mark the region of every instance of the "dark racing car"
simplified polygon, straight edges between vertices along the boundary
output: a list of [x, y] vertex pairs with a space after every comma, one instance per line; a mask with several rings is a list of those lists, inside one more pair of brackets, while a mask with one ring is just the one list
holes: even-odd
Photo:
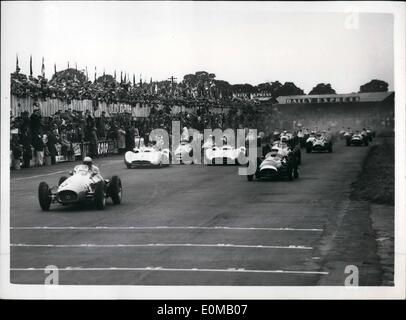
[[258, 158], [257, 161], [257, 166], [255, 174], [247, 175], [248, 181], [253, 181], [254, 178], [259, 179], [274, 180], [286, 178], [289, 181], [299, 177], [298, 164], [296, 158], [293, 154], [290, 148], [286, 145], [280, 145], [278, 146], [274, 145], [269, 153], [265, 155], [262, 159]]

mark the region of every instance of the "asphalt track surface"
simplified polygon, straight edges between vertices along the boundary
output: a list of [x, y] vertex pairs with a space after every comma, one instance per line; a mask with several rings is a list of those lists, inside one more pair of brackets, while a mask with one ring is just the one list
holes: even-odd
[[[126, 169], [122, 157], [117, 156], [95, 160], [104, 177], [120, 175], [123, 185], [123, 201], [121, 205], [112, 205], [110, 198], [104, 211], [99, 211], [91, 207], [72, 207], [53, 204], [49, 212], [41, 211], [37, 198], [37, 187], [43, 180], [53, 185], [74, 166], [71, 162], [48, 167], [26, 169], [11, 173], [10, 201], [11, 205], [10, 233], [11, 255], [11, 283], [43, 284], [46, 277], [45, 268], [51, 265], [59, 268], [59, 284], [170, 285], [253, 285], [257, 286], [290, 285], [344, 285], [344, 267], [352, 262], [353, 257], [367, 265], [360, 285], [378, 285], [379, 267], [374, 255], [373, 238], [357, 238], [366, 224], [363, 220], [347, 221], [354, 215], [346, 214], [354, 208], [349, 198], [352, 183], [358, 174], [369, 147], [347, 147], [339, 140], [333, 153], [303, 153], [299, 179], [292, 181], [249, 181], [237, 173], [238, 167], [232, 166], [178, 165], [156, 169]], [[347, 255], [349, 241], [352, 253]]]

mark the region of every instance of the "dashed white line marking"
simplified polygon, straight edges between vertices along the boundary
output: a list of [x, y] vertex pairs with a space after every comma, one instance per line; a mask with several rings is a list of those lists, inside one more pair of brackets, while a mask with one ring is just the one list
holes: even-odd
[[[321, 274], [326, 275], [330, 273], [321, 271], [313, 271], [291, 270], [265, 270], [249, 269], [239, 268], [217, 269], [193, 268], [174, 268], [152, 267], [120, 267], [98, 268], [66, 267], [68, 268], [58, 268], [58, 271], [153, 271], [176, 272], [212, 272], [235, 273], [272, 273], [299, 274]], [[45, 268], [10, 268], [10, 271], [45, 271]]]
[[30, 176], [19, 178], [15, 178], [11, 179], [11, 183], [13, 181], [19, 181], [28, 179], [41, 177], [48, 176], [61, 173], [66, 172], [68, 171], [66, 170], [60, 170], [62, 171], [50, 172], [52, 173], [38, 175]]
[[22, 243], [18, 244], [10, 244], [11, 247], [51, 247], [60, 248], [78, 248], [97, 247], [101, 248], [120, 247], [218, 247], [225, 248], [223, 247], [232, 248], [250, 248], [255, 249], [257, 248], [262, 249], [291, 249], [308, 250], [312, 250], [314, 247], [295, 245], [283, 246], [261, 245], [252, 245], [230, 244], [203, 244], [181, 243], [159, 243], [137, 244], [93, 244], [89, 243], [81, 244], [29, 244]]
[[197, 226], [147, 226], [143, 227], [131, 226], [122, 227], [118, 226], [101, 226], [87, 227], [63, 226], [59, 227], [49, 226], [37, 226], [27, 227], [10, 227], [10, 229], [15, 230], [126, 230], [158, 230], [162, 229], [169, 230], [174, 229], [185, 230], [189, 229], [210, 230], [241, 230], [264, 231], [292, 231], [315, 232], [322, 232], [324, 229], [310, 228], [299, 228], [281, 227], [275, 228], [269, 227], [238, 227], [216, 226], [211, 227]]

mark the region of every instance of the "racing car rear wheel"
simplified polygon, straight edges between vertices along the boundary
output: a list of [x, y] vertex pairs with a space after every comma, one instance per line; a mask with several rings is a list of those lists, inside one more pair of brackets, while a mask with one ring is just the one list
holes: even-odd
[[297, 166], [294, 170], [294, 178], [297, 179], [299, 178], [299, 174]]
[[51, 202], [50, 191], [48, 184], [45, 182], [41, 182], [38, 189], [38, 197], [41, 209], [44, 211], [48, 211], [50, 207]]
[[289, 166], [287, 170], [287, 175], [288, 181], [292, 181], [294, 178], [293, 170], [292, 167]]
[[59, 186], [68, 178], [66, 176], [62, 176], [59, 180], [58, 185]]
[[254, 177], [253, 173], [252, 175], [247, 175], [247, 180], [249, 181], [253, 181]]
[[96, 186], [94, 195], [94, 199], [95, 205], [97, 209], [101, 210], [105, 208], [106, 201], [104, 191], [104, 184], [103, 182], [99, 182]]
[[109, 185], [108, 195], [112, 198], [113, 204], [120, 204], [122, 199], [122, 188], [121, 179], [117, 176], [113, 176]]
[[333, 152], [333, 148], [332, 144], [329, 144], [328, 149], [328, 153], [332, 153]]

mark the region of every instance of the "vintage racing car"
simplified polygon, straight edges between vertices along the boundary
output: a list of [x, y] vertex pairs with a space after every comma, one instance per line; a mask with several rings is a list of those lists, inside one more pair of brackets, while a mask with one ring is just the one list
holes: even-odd
[[306, 142], [306, 151], [307, 153], [311, 153], [312, 151], [319, 152], [326, 151], [330, 153], [333, 151], [333, 143], [331, 137], [330, 137], [325, 134], [321, 133], [317, 133], [313, 136], [309, 137], [307, 141]]
[[369, 144], [367, 135], [364, 135], [362, 134], [358, 131], [355, 132], [355, 133], [350, 136], [349, 135], [346, 139], [346, 145], [349, 146], [353, 145], [355, 146], [359, 146], [363, 145], [368, 146]]
[[248, 181], [253, 181], [254, 178], [259, 179], [263, 179], [274, 180], [280, 178], [287, 178], [290, 182], [295, 178], [299, 178], [298, 165], [296, 158], [291, 150], [288, 146], [278, 145], [273, 145], [271, 151], [267, 154], [262, 159], [258, 158], [257, 161], [257, 166], [255, 174], [247, 175]]
[[210, 165], [219, 164], [238, 164], [240, 156], [245, 156], [246, 148], [242, 146], [238, 148], [234, 148], [234, 147], [229, 145], [219, 146], [214, 145], [213, 147], [205, 150], [205, 158], [206, 164]]
[[177, 161], [178, 162], [182, 164], [192, 164], [193, 162], [193, 148], [191, 144], [187, 141], [181, 141], [179, 145], [175, 150], [175, 157]]
[[122, 185], [121, 180], [118, 176], [114, 176], [110, 179], [104, 179], [98, 174], [97, 176], [89, 170], [86, 165], [76, 165], [73, 171], [70, 172], [70, 177], [64, 176], [60, 178], [57, 186], [50, 187], [46, 182], [40, 182], [38, 190], [38, 196], [40, 207], [45, 211], [49, 211], [51, 203], [59, 203], [63, 205], [68, 205], [80, 203], [94, 203], [95, 207], [100, 210], [105, 208], [106, 203], [106, 199], [110, 197], [112, 200], [113, 204], [120, 204], [122, 199]]
[[134, 148], [133, 151], [127, 151], [124, 156], [124, 162], [127, 168], [148, 167], [158, 167], [169, 166], [170, 162], [170, 153], [169, 149], [165, 149], [161, 150], [154, 146], [146, 146], [138, 148]]

